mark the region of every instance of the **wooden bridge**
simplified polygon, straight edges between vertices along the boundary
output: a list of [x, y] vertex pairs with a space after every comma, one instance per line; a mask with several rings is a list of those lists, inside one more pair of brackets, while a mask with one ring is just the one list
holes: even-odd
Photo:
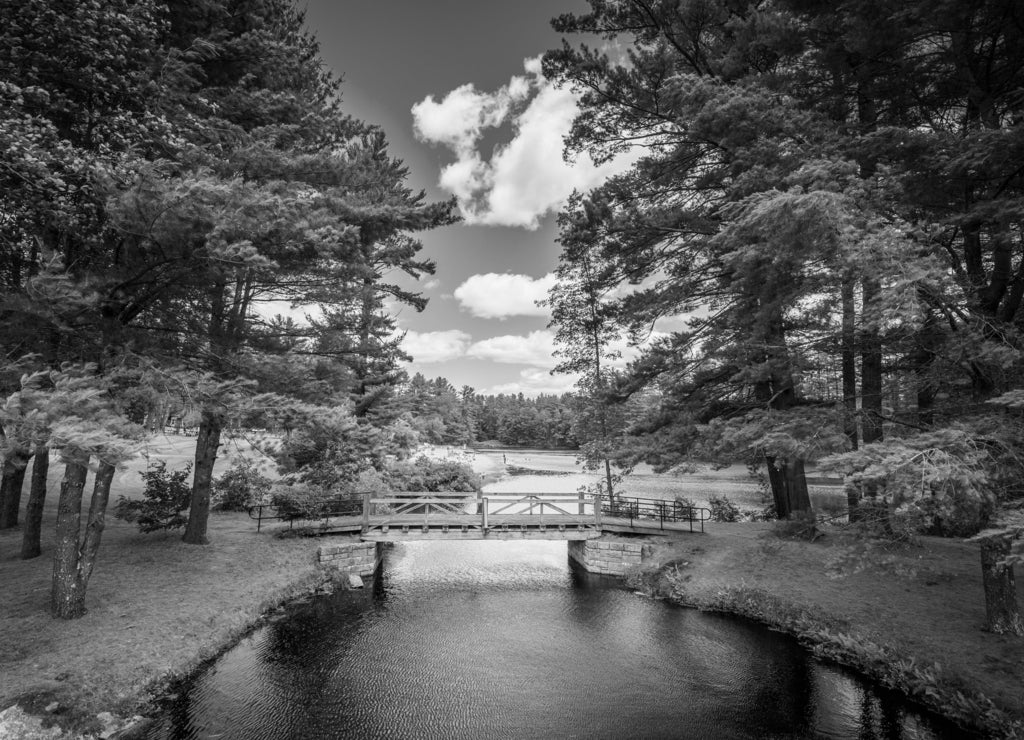
[[662, 500], [618, 497], [611, 503], [602, 501], [602, 496], [554, 494], [482, 494], [413, 492], [384, 495], [362, 494], [362, 500], [343, 498], [325, 502], [306, 511], [288, 512], [262, 506], [250, 508], [250, 516], [257, 520], [257, 530], [268, 520], [302, 521], [315, 526], [320, 533], [358, 533], [361, 540], [381, 542], [436, 539], [499, 540], [528, 539], [551, 540], [582, 540], [595, 538], [608, 531], [644, 534], [662, 534], [702, 531], [709, 510]]

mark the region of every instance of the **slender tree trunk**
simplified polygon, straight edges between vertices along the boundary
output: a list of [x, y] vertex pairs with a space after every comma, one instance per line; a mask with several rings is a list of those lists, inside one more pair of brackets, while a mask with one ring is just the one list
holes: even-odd
[[[861, 383], [862, 439], [865, 444], [881, 441], [883, 436], [882, 423], [882, 358], [881, 343], [877, 330], [873, 329], [863, 331], [861, 340], [862, 378]], [[877, 281], [865, 279], [863, 287], [863, 302], [865, 307], [869, 306], [876, 298], [880, 291]]]
[[779, 519], [787, 519], [791, 512], [789, 504], [789, 499], [786, 489], [786, 477], [782, 469], [776, 466], [776, 458], [769, 455], [765, 455], [765, 459], [770, 486], [772, 493], [776, 514]]
[[200, 424], [196, 447], [194, 477], [188, 522], [182, 540], [190, 544], [208, 544], [207, 529], [210, 505], [213, 469], [220, 443], [221, 427], [221, 417], [216, 413], [205, 409]]
[[844, 429], [852, 450], [858, 450], [856, 364], [855, 307], [854, 285], [852, 279], [845, 279], [841, 287], [842, 314], [841, 361], [843, 403], [845, 413], [844, 422]]
[[29, 456], [13, 452], [8, 459], [4, 461], [2, 479], [0, 479], [0, 529], [14, 528], [18, 523], [22, 492]]
[[934, 403], [936, 392], [935, 386], [929, 377], [931, 369], [941, 337], [939, 333], [936, 320], [933, 311], [928, 311], [923, 326], [917, 337], [917, 345], [910, 358], [914, 371], [916, 390], [917, 422], [924, 426], [931, 426], [934, 421]]
[[[847, 277], [841, 285], [842, 319], [841, 348], [841, 366], [844, 415], [844, 430], [852, 450], [857, 450], [859, 446], [857, 397], [855, 289], [853, 279]], [[849, 520], [853, 522], [861, 519], [859, 508], [860, 497], [857, 489], [851, 485], [846, 488]]]
[[86, 482], [88, 457], [79, 453], [72, 453], [66, 464], [58, 505], [52, 588], [51, 593], [51, 612], [54, 617], [65, 619], [77, 618], [84, 614], [84, 603], [76, 597], [76, 589], [79, 553], [79, 536], [81, 525], [81, 507], [84, 487]]
[[41, 532], [44, 504], [47, 491], [47, 482], [49, 467], [49, 450], [45, 445], [41, 444], [36, 446], [33, 462], [29, 500], [26, 507], [26, 514], [24, 526], [21, 553], [21, 559], [30, 559], [41, 555]]
[[1018, 606], [1013, 567], [1000, 562], [1010, 554], [1012, 539], [1011, 535], [988, 537], [981, 540], [981, 561], [987, 618], [986, 629], [994, 633], [1003, 634], [1024, 635], [1024, 624]]
[[609, 459], [606, 457], [604, 461], [606, 480], [608, 491], [608, 495], [609, 505], [615, 505], [615, 493], [613, 483], [613, 476]]
[[101, 462], [95, 476], [93, 492], [85, 534], [80, 550], [76, 579], [76, 599], [81, 602], [81, 612], [85, 612], [84, 602], [87, 585], [92, 573], [105, 524], [105, 514], [109, 499], [111, 485], [115, 471], [115, 466], [109, 463]]

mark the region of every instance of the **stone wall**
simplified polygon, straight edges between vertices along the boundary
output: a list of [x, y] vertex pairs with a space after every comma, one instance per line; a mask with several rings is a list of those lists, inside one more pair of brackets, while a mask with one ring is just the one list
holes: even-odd
[[318, 559], [321, 564], [336, 568], [340, 573], [371, 576], [377, 568], [380, 558], [377, 542], [348, 541], [323, 545], [318, 548]]
[[630, 568], [641, 564], [650, 546], [644, 542], [627, 540], [607, 535], [600, 538], [568, 542], [568, 555], [589, 572], [603, 574], [621, 576]]

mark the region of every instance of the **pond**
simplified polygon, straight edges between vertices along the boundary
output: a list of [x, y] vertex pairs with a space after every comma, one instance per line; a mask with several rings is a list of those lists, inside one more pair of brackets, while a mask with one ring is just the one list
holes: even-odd
[[287, 617], [256, 631], [194, 678], [172, 704], [151, 738], [678, 738], [963, 738], [956, 729], [913, 708], [898, 695], [877, 688], [844, 671], [819, 663], [792, 639], [743, 620], [684, 609], [643, 598], [624, 588], [620, 580], [586, 574], [569, 566], [565, 542], [419, 542], [393, 547], [370, 588], [320, 597], [292, 607]]
[[[411, 542], [387, 549], [381, 569], [365, 590], [340, 592], [291, 606], [286, 617], [256, 631], [188, 682], [149, 737], [162, 739], [409, 738], [964, 738], [963, 732], [850, 673], [818, 662], [793, 639], [741, 619], [680, 608], [634, 594], [618, 579], [587, 574], [570, 565], [565, 541], [445, 542]], [[572, 455], [530, 451], [498, 451], [478, 454], [472, 462], [483, 472], [500, 471], [505, 465], [560, 474], [507, 476], [485, 487], [489, 493], [534, 492], [570, 493], [596, 476], [579, 471]], [[682, 485], [694, 500], [715, 484], [750, 502], [758, 493], [737, 471], [673, 480], [642, 471], [631, 481], [634, 495], [668, 495]]]

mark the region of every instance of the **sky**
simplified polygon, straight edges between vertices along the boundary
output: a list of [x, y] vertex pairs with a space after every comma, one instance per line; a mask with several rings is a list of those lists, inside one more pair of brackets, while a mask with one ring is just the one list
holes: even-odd
[[306, 24], [319, 40], [324, 61], [342, 80], [342, 107], [352, 116], [384, 128], [393, 154], [410, 168], [409, 186], [424, 190], [431, 201], [457, 197], [463, 223], [419, 234], [424, 247], [420, 255], [437, 261], [437, 273], [417, 286], [430, 301], [423, 313], [404, 306], [397, 315], [398, 328], [406, 333], [404, 348], [415, 358], [407, 370], [431, 377], [444, 376], [458, 388], [468, 384], [479, 393], [559, 393], [571, 389], [573, 378], [551, 375], [553, 343], [547, 313], [533, 302], [546, 296], [559, 256], [555, 215], [573, 189], [588, 190], [627, 165], [623, 161], [597, 168], [586, 156], [570, 166], [562, 160], [562, 141], [577, 109], [573, 93], [543, 80], [538, 57], [562, 41], [549, 25], [553, 15], [587, 10], [585, 0], [521, 0], [501, 3], [476, 0], [376, 0], [372, 2], [306, 0]]

